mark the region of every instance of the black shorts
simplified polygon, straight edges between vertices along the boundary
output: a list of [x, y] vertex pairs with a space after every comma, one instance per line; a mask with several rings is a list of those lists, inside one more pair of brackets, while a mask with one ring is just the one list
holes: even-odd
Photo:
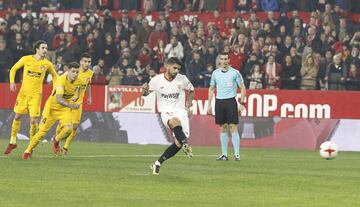
[[237, 102], [235, 98], [231, 98], [227, 99], [216, 99], [215, 104], [215, 116], [216, 124], [222, 125], [227, 123], [228, 124], [238, 124], [239, 120], [238, 119], [238, 106]]

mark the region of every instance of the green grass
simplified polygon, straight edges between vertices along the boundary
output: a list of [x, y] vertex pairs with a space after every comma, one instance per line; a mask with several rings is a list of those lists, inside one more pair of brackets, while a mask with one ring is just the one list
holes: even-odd
[[[232, 160], [226, 162], [219, 162], [215, 161], [219, 148], [194, 147], [195, 158], [187, 159], [181, 152], [175, 157], [167, 161], [161, 169], [159, 176], [151, 176], [149, 166], [162, 153], [166, 146], [150, 145], [128, 145], [108, 143], [74, 143], [67, 158], [53, 157], [51, 153], [51, 143], [43, 143], [38, 146], [31, 160], [21, 160], [21, 154], [28, 142], [19, 141], [19, 147], [9, 156], [0, 155], [0, 207], [25, 206], [49, 206], [53, 207], [58, 206], [104, 207], [113, 206], [162, 206], [166, 207], [181, 206], [213, 206], [220, 207], [235, 206], [294, 207], [298, 206], [311, 207], [328, 207], [332, 206], [351, 207], [360, 206], [360, 202], [358, 198], [360, 194], [360, 153], [342, 152], [333, 160], [324, 160], [319, 156], [317, 151], [294, 150], [256, 149], [242, 149], [242, 159], [239, 163]], [[7, 144], [7, 140], [0, 139], [0, 148], [2, 153]]]

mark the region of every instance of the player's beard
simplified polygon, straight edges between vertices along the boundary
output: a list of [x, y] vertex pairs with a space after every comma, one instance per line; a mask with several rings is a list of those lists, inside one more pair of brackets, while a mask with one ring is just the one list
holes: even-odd
[[169, 76], [172, 80], [173, 79], [176, 77], [177, 73], [172, 74], [170, 73], [169, 72]]

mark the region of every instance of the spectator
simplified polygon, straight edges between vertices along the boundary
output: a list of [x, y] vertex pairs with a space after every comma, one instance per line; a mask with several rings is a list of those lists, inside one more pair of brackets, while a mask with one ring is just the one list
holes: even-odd
[[11, 26], [15, 24], [16, 24], [17, 21], [21, 21], [22, 19], [22, 18], [17, 9], [17, 7], [13, 7], [12, 11], [11, 9], [11, 13], [10, 17], [8, 21], [8, 25]]
[[53, 38], [52, 45], [53, 49], [55, 49], [55, 52], [56, 54], [60, 52], [62, 46], [66, 44], [66, 34], [63, 32], [58, 33], [60, 34], [55, 35], [54, 40]]
[[281, 79], [281, 88], [284, 89], [299, 89], [299, 81], [301, 77], [300, 74], [300, 66], [293, 63], [291, 56], [289, 54], [285, 56], [285, 60], [282, 66], [282, 69], [280, 77]]
[[193, 52], [193, 56], [187, 68], [185, 68], [186, 72], [186, 74], [188, 78], [194, 86], [195, 87], [199, 87], [204, 85], [204, 76], [203, 74], [206, 69], [205, 63], [200, 59], [201, 56], [199, 52]]
[[345, 90], [345, 81], [347, 77], [348, 72], [346, 67], [341, 61], [341, 56], [340, 54], [336, 54], [333, 58], [333, 63], [329, 64], [328, 68], [327, 68], [325, 80], [328, 82], [328, 89], [331, 90]]
[[179, 59], [180, 61], [184, 56], [184, 49], [181, 43], [177, 40], [176, 36], [172, 36], [170, 40], [170, 43], [166, 45], [165, 49], [164, 51], [167, 56], [167, 58], [175, 57]]
[[237, 70], [244, 76], [244, 70], [243, 66], [246, 58], [245, 54], [240, 51], [240, 45], [236, 44], [233, 49], [230, 53], [230, 66]]
[[314, 42], [312, 47], [314, 51], [314, 52], [319, 53], [323, 55], [325, 54], [325, 52], [331, 49], [331, 45], [329, 43], [327, 35], [323, 32], [320, 34], [320, 38], [315, 41]]
[[[102, 49], [100, 51], [100, 55], [101, 59], [103, 59], [105, 63], [105, 67], [107, 68], [111, 68], [115, 63], [117, 59], [116, 54], [118, 54], [116, 47], [116, 45], [114, 44], [112, 35], [109, 33], [108, 32], [105, 36], [105, 42]], [[106, 72], [108, 71], [103, 71]]]
[[331, 50], [327, 50], [329, 51], [326, 51], [325, 56], [324, 58], [321, 58], [320, 63], [319, 71], [317, 76], [318, 84], [319, 86], [317, 87], [321, 90], [325, 90], [327, 86], [326, 85], [325, 76], [326, 78], [326, 72], [328, 67], [332, 62], [333, 55]]
[[146, 65], [145, 67], [141, 67], [141, 63], [140, 60], [136, 60], [135, 62], [134, 73], [136, 76], [139, 75], [144, 76], [146, 71], [145, 72]]
[[137, 32], [138, 41], [141, 47], [142, 45], [143, 47], [143, 44], [148, 42], [150, 34], [152, 30], [152, 29], [149, 24], [148, 20], [145, 17], [142, 21], [142, 25]]
[[101, 72], [104, 74], [108, 74], [109, 73], [105, 71], [109, 71], [111, 69], [107, 69], [105, 65], [105, 63], [103, 59], [99, 58], [97, 62], [97, 65], [95, 65], [99, 67]]
[[113, 34], [115, 38], [115, 42], [118, 43], [122, 40], [124, 40], [128, 41], [130, 37], [130, 30], [129, 32], [128, 28], [124, 27], [124, 24], [119, 20], [117, 20], [116, 23], [114, 32], [116, 33]]
[[292, 58], [294, 64], [299, 65], [301, 65], [302, 61], [302, 57], [300, 56], [295, 47], [291, 47], [290, 50], [290, 54]]
[[150, 47], [150, 48], [154, 48], [157, 44], [159, 39], [161, 39], [166, 45], [168, 42], [168, 34], [164, 31], [162, 26], [160, 22], [157, 22], [155, 25], [155, 29], [150, 34], [148, 42]]
[[212, 73], [214, 69], [214, 65], [210, 63], [208, 63], [206, 68], [206, 72], [205, 70], [202, 74], [204, 78], [204, 83], [203, 87], [207, 88], [208, 87], [210, 86], [210, 82]]
[[308, 54], [304, 59], [302, 63], [302, 66], [300, 72], [301, 76], [301, 80], [300, 87], [302, 90], [312, 90], [316, 89], [316, 82], [317, 78], [318, 68], [315, 63], [313, 56], [310, 54]]
[[11, 51], [13, 57], [12, 62], [9, 63], [12, 64], [16, 62], [22, 57], [31, 53], [31, 51], [30, 47], [26, 41], [23, 41], [21, 33], [16, 33], [15, 36], [15, 40], [12, 40], [9, 47]]
[[56, 57], [56, 61], [55, 62], [54, 67], [58, 75], [59, 75], [63, 74], [66, 70], [66, 65], [64, 61], [63, 56], [60, 55]]
[[122, 83], [122, 85], [131, 85], [133, 86], [138, 85], [138, 81], [134, 73], [133, 69], [129, 67], [129, 68], [126, 69], [126, 74], [123, 78]]
[[106, 76], [106, 80], [110, 86], [113, 85], [121, 85], [122, 83], [123, 74], [122, 71], [121, 71], [119, 66], [115, 65], [112, 68], [110, 73]]
[[349, 58], [349, 63], [352, 64], [356, 64], [354, 65], [358, 68], [360, 68], [360, 56], [359, 47], [357, 46], [353, 46], [352, 49], [351, 54]]
[[94, 74], [93, 75], [91, 83], [95, 85], [106, 85], [107, 83], [106, 78], [102, 71], [102, 68], [98, 66], [94, 66], [93, 69]]
[[286, 54], [289, 54], [292, 46], [293, 46], [292, 41], [292, 40], [291, 36], [287, 35], [285, 38], [284, 43], [283, 41], [283, 45], [282, 43], [280, 47], [280, 51], [282, 55], [283, 58]]
[[87, 51], [91, 56], [93, 62], [97, 62], [99, 58], [99, 54], [98, 52], [100, 48], [98, 41], [96, 41], [93, 33], [89, 33], [86, 38], [86, 43], [84, 48], [80, 48], [81, 51]]
[[150, 54], [150, 51], [146, 48], [142, 48], [140, 51], [140, 53], [138, 57], [138, 59], [140, 62], [141, 63], [141, 67], [145, 67], [147, 65], [151, 64], [152, 60], [152, 58]]
[[36, 36], [32, 30], [31, 31], [31, 26], [29, 22], [24, 22], [22, 26], [22, 30], [21, 32], [23, 37], [23, 41], [26, 41], [31, 47], [33, 44], [36, 40]]
[[249, 89], [263, 89], [265, 84], [265, 78], [264, 71], [262, 71], [259, 64], [254, 64], [251, 69], [249, 74], [247, 77], [249, 84]]
[[263, 69], [265, 76], [266, 84], [266, 88], [269, 89], [279, 89], [280, 87], [280, 78], [281, 70], [281, 65], [275, 62], [275, 58], [272, 54], [268, 57], [268, 61], [263, 65]]
[[42, 40], [46, 41], [46, 42], [48, 46], [47, 57], [51, 62], [55, 62], [56, 58], [55, 50], [52, 43], [53, 43], [53, 39], [55, 38], [56, 34], [55, 29], [53, 24], [49, 24], [47, 28], [47, 31], [43, 33], [39, 33], [37, 34], [42, 34]]
[[77, 41], [70, 32], [66, 36], [66, 44], [62, 45], [60, 49], [61, 52], [58, 53], [58, 55], [62, 55], [64, 59], [65, 62], [68, 63], [74, 61], [76, 61], [76, 58], [79, 56], [80, 52], [80, 48], [78, 44], [77, 45]]
[[[65, 72], [68, 68], [67, 69], [67, 65], [64, 64], [63, 58], [62, 56], [58, 56], [54, 65], [54, 68], [56, 72], [59, 76]], [[49, 84], [53, 83], [53, 79], [52, 75], [48, 73], [45, 80], [46, 80], [46, 83]]]
[[350, 67], [348, 76], [346, 80], [346, 89], [349, 90], [359, 90], [360, 88], [360, 75], [359, 70], [355, 64], [351, 64]]
[[10, 50], [6, 48], [6, 41], [4, 40], [0, 40], [0, 82], [8, 82], [9, 73], [12, 63], [13, 59], [12, 54]]
[[205, 64], [212, 64], [213, 66], [214, 69], [216, 65], [216, 59], [218, 55], [218, 54], [215, 47], [213, 45], [209, 45], [206, 52], [204, 56]]
[[165, 45], [163, 41], [164, 40], [160, 40], [162, 39], [158, 40], [157, 47], [156, 45], [153, 49], [153, 55], [154, 53], [153, 60], [154, 60], [153, 63], [154, 68], [158, 71], [164, 64], [166, 54], [165, 53]]

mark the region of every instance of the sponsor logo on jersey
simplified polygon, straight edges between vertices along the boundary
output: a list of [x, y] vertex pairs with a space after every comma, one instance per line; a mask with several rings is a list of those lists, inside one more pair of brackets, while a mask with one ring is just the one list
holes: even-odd
[[43, 73], [28, 70], [27, 72], [27, 76], [38, 78], [40, 78], [42, 74]]
[[165, 94], [161, 93], [161, 97], [163, 98], [170, 99], [178, 99], [180, 94], [181, 93], [175, 93]]
[[43, 72], [45, 70], [45, 66], [43, 65], [41, 65], [40, 68]]

